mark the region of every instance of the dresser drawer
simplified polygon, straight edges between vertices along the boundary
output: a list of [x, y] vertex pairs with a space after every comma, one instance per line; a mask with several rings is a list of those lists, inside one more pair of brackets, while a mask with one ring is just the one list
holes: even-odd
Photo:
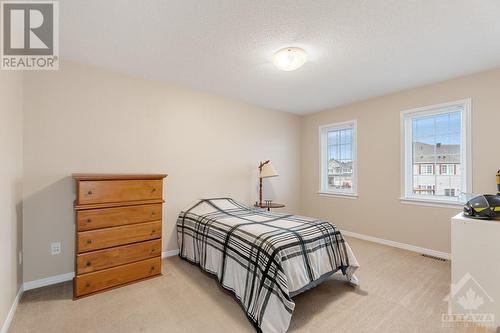
[[76, 297], [78, 297], [95, 292], [124, 284], [137, 280], [157, 275], [161, 273], [161, 258], [158, 257], [133, 263], [111, 268], [96, 272], [80, 275], [75, 277], [75, 288], [74, 292]]
[[100, 181], [78, 181], [77, 198], [76, 205], [97, 204], [146, 200], [162, 199], [162, 180], [104, 180]]
[[79, 253], [102, 249], [122, 245], [160, 238], [162, 234], [162, 221], [156, 221], [124, 226], [116, 227], [80, 232], [77, 233], [77, 252]]
[[95, 251], [77, 255], [76, 260], [76, 264], [77, 274], [88, 273], [129, 263], [151, 258], [156, 257], [161, 255], [161, 239], [149, 241], [128, 245], [116, 247], [109, 249]]
[[76, 215], [77, 225], [77, 231], [83, 231], [96, 229], [137, 223], [150, 221], [161, 220], [162, 218], [162, 204], [153, 204], [151, 205], [144, 205], [110, 208], [85, 210], [77, 211]]

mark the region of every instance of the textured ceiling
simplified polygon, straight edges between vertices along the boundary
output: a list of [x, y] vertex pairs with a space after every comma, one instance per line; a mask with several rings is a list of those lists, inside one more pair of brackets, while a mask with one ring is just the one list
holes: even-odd
[[[377, 1], [347, 0], [315, 1], [259, 0], [60, 0], [60, 49], [63, 60], [68, 59], [206, 91], [264, 107], [302, 114], [316, 111], [367, 98], [500, 66], [500, 0], [381, 0]], [[300, 46], [308, 52], [310, 61], [297, 71], [289, 72], [278, 71], [271, 63], [273, 52], [287, 46]]]

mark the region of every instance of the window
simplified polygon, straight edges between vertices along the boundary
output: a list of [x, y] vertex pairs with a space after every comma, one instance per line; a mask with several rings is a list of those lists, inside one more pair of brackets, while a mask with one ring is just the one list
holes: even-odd
[[320, 126], [320, 145], [321, 149], [320, 160], [320, 193], [327, 194], [334, 194], [355, 196], [357, 192], [356, 181], [357, 172], [356, 169], [356, 121]]
[[430, 195], [434, 194], [434, 186], [430, 185], [417, 185], [417, 187], [413, 190], [417, 193], [421, 195], [423, 194]]
[[403, 142], [402, 167], [402, 185], [403, 199], [431, 201], [454, 202], [461, 202], [464, 193], [471, 190], [470, 135], [470, 122], [471, 100], [463, 100], [455, 102], [426, 107], [402, 112], [402, 138]]
[[456, 166], [452, 164], [442, 164], [441, 167], [441, 174], [444, 175], [454, 175], [455, 173]]
[[420, 174], [425, 175], [430, 175], [434, 174], [434, 165], [432, 164], [424, 164], [420, 166]]
[[446, 196], [450, 196], [451, 197], [455, 196], [455, 189], [445, 189], [444, 191], [444, 195]]

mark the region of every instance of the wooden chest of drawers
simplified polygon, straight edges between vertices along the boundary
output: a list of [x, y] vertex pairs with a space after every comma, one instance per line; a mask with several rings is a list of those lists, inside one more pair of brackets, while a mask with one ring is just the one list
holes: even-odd
[[161, 275], [162, 228], [163, 179], [166, 174], [121, 175], [117, 174], [73, 174], [76, 184], [76, 199], [75, 203], [76, 221], [74, 299], [155, 276]]

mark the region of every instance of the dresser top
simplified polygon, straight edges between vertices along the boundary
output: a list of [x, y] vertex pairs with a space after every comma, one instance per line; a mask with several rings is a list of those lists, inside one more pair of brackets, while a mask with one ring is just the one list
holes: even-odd
[[72, 175], [73, 179], [78, 180], [123, 180], [146, 179], [162, 179], [168, 176], [165, 174], [104, 174], [94, 173], [96, 174], [90, 173], [76, 173]]

